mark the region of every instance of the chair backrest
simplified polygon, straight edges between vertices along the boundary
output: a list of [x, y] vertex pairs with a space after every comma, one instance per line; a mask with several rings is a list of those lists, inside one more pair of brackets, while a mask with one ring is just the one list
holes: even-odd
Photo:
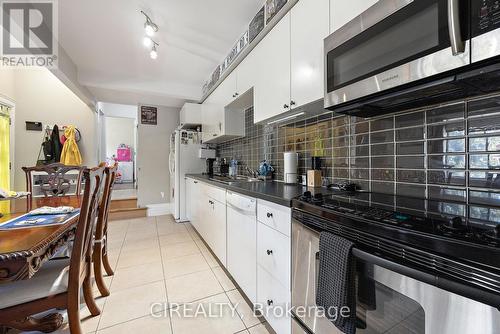
[[[118, 164], [119, 163], [115, 163], [112, 167], [106, 167], [104, 172], [106, 176], [102, 195], [99, 206], [99, 212], [96, 230], [95, 236], [97, 240], [101, 240], [106, 235], [108, 223], [108, 217], [110, 206], [112, 192], [113, 186], [115, 182], [117, 172]], [[103, 164], [98, 165], [103, 167]]]
[[82, 174], [85, 167], [81, 166], [71, 166], [58, 163], [54, 163], [42, 166], [22, 167], [22, 168], [26, 176], [26, 189], [33, 194], [33, 174], [36, 172], [42, 172], [47, 175], [42, 175], [40, 178], [41, 181], [40, 188], [41, 193], [46, 197], [53, 196], [62, 196], [67, 195], [70, 190], [71, 186], [70, 178], [67, 174], [72, 171], [78, 171], [76, 182], [76, 189], [75, 194], [79, 195], [81, 192]]
[[85, 169], [83, 172], [83, 178], [85, 182], [83, 195], [79, 219], [76, 229], [70, 262], [69, 277], [69, 285], [68, 290], [77, 289], [81, 286], [83, 278], [90, 268], [93, 248], [92, 246], [97, 215], [99, 195], [104, 182], [102, 182], [104, 175], [104, 167], [97, 167], [92, 169]]

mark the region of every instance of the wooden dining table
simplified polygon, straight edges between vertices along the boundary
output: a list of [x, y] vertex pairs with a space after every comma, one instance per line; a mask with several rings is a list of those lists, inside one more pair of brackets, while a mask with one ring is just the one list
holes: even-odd
[[[0, 284], [8, 284], [15, 281], [31, 279], [43, 265], [61, 249], [74, 237], [79, 216], [77, 215], [65, 223], [60, 225], [33, 227], [5, 230], [0, 230]], [[72, 196], [46, 197], [27, 197], [15, 199], [1, 200], [0, 211], [3, 215], [0, 219], [0, 224], [14, 218], [27, 213], [34, 209], [44, 206], [71, 206], [79, 209], [83, 200], [82, 196], [70, 195]], [[26, 326], [32, 330], [41, 330], [45, 332], [54, 331], [62, 325], [62, 317], [58, 313], [39, 319], [30, 318], [15, 320], [26, 322]]]

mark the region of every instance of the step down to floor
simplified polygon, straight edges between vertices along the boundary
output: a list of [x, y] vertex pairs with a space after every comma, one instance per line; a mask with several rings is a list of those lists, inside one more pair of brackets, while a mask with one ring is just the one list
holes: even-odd
[[132, 197], [134, 198], [116, 199], [111, 201], [110, 205], [110, 209], [108, 219], [113, 220], [128, 219], [146, 217], [147, 215], [147, 208], [141, 208], [137, 207], [137, 197]]
[[112, 199], [111, 202], [110, 208], [111, 210], [115, 209], [130, 208], [137, 208], [137, 197], [130, 197], [132, 198], [116, 199]]

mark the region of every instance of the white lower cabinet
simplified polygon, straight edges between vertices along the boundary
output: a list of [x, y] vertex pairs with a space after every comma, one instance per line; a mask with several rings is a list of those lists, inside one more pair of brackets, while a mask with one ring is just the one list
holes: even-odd
[[187, 181], [188, 193], [192, 196], [187, 202], [188, 211], [191, 223], [196, 230], [210, 247], [213, 252], [218, 258], [220, 262], [226, 266], [226, 235], [227, 231], [226, 224], [226, 190], [221, 188], [211, 186], [200, 181], [188, 178]]
[[257, 297], [258, 305], [263, 315], [277, 334], [291, 334], [291, 318], [288, 314], [291, 301], [291, 293], [289, 289], [285, 287], [261, 266], [258, 263], [257, 268]]
[[290, 208], [235, 193], [195, 180], [187, 178], [188, 193], [193, 197], [187, 203], [192, 224], [224, 266], [231, 274], [239, 286], [250, 300], [262, 313], [273, 329], [279, 334], [291, 334], [292, 321], [288, 314], [291, 302], [291, 212]]
[[226, 246], [227, 248], [226, 239], [226, 204], [213, 199], [210, 199], [211, 202], [212, 212], [209, 212], [206, 218], [209, 222], [207, 234], [209, 237], [208, 242], [212, 250], [219, 260], [224, 266], [227, 266], [226, 255]]
[[260, 265], [274, 276], [286, 289], [290, 290], [291, 252], [290, 238], [277, 231], [270, 228], [262, 223], [257, 223], [257, 262]]
[[257, 298], [259, 307], [264, 307], [263, 315], [278, 334], [291, 334], [291, 318], [287, 312], [291, 306], [291, 212], [290, 208], [282, 206], [258, 199], [257, 212]]

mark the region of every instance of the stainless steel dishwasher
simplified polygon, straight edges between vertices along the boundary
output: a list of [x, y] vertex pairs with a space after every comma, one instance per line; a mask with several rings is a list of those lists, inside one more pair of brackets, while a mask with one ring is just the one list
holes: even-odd
[[227, 202], [227, 269], [250, 300], [254, 303], [256, 302], [256, 261], [257, 224], [256, 199], [228, 191], [226, 196]]

